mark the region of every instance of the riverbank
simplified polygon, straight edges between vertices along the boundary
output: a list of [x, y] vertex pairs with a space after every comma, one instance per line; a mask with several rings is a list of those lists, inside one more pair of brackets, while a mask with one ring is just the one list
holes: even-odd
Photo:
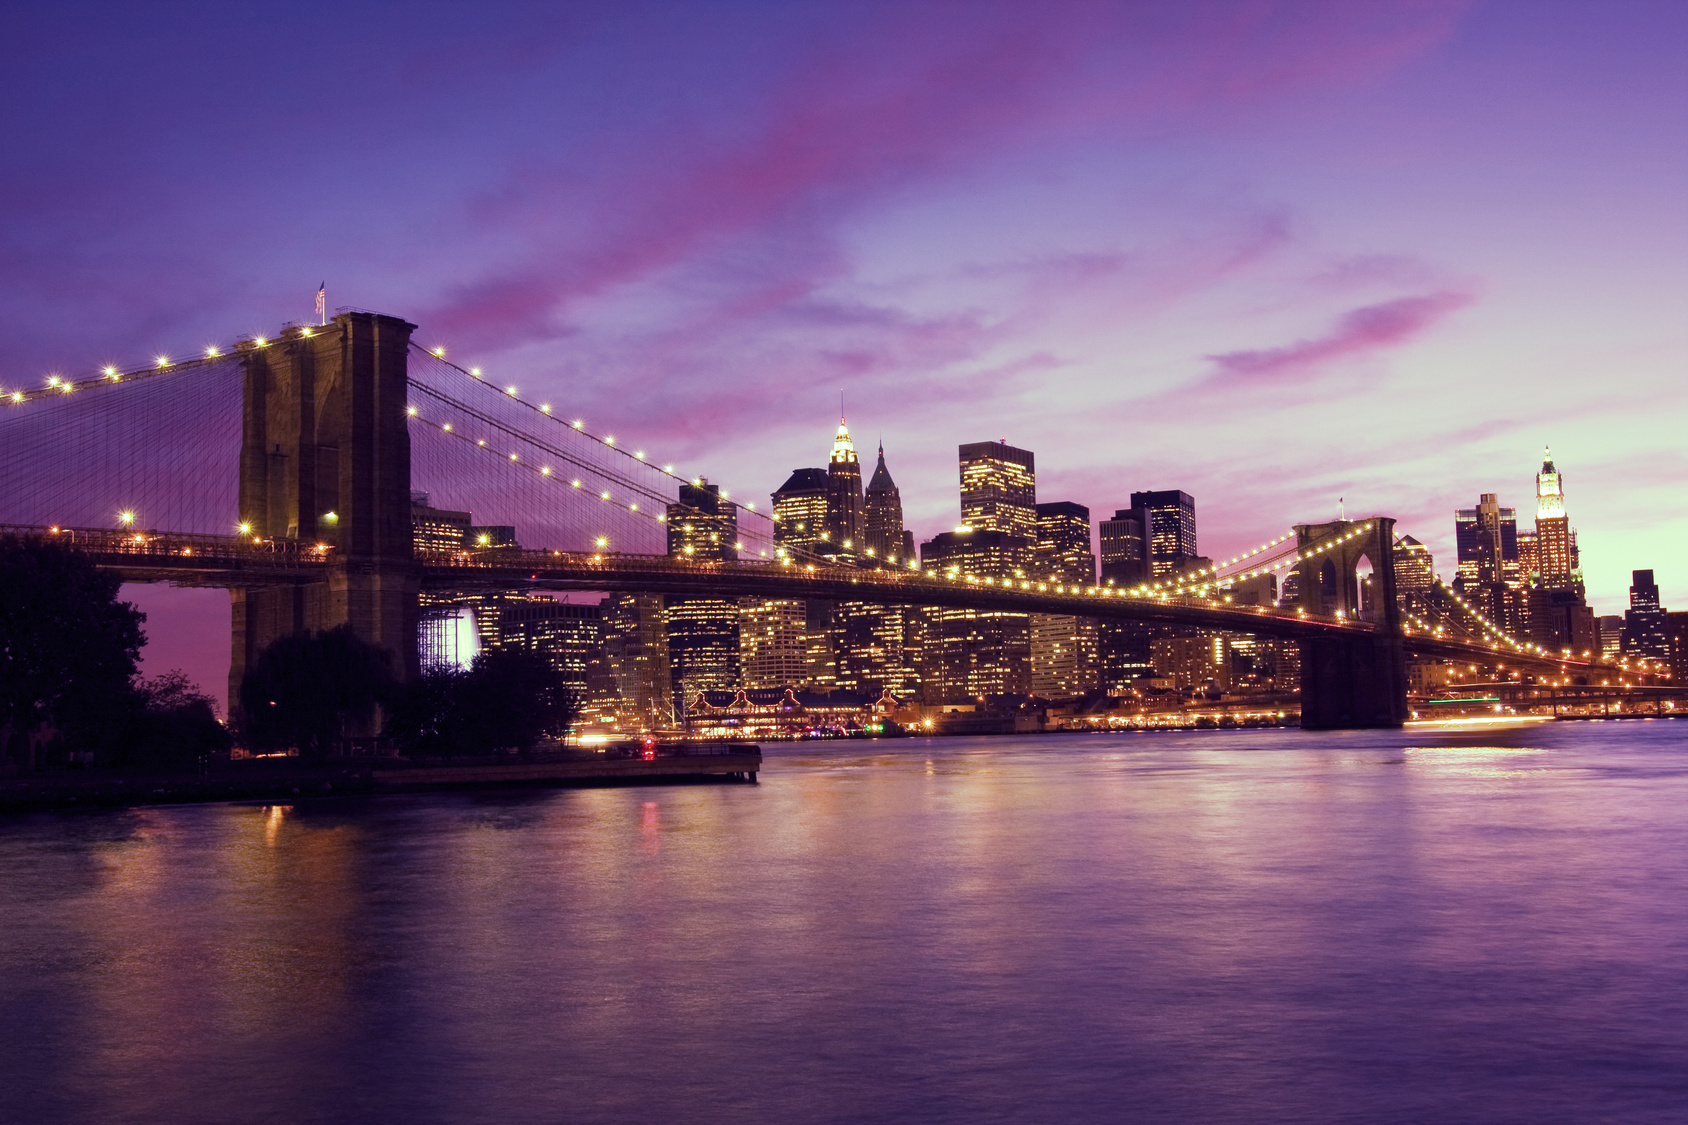
[[223, 801], [284, 800], [313, 797], [498, 788], [571, 787], [708, 783], [754, 783], [763, 758], [755, 745], [727, 743], [568, 755], [547, 755], [524, 761], [507, 758], [477, 758], [449, 760], [356, 759], [318, 764], [282, 757], [217, 763], [196, 774], [132, 774], [93, 770], [81, 770], [0, 780], [0, 814], [82, 808], [107, 808]]

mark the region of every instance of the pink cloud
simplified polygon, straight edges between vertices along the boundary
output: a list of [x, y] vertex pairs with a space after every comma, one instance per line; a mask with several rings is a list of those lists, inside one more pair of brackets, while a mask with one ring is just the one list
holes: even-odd
[[1338, 360], [1364, 355], [1405, 343], [1474, 299], [1471, 295], [1452, 290], [1398, 299], [1355, 309], [1341, 316], [1325, 335], [1270, 349], [1242, 351], [1209, 356], [1218, 378], [1274, 379], [1312, 372]]
[[[1421, 0], [1381, 5], [1244, 3], [1173, 10], [1072, 0], [1033, 6], [943, 5], [873, 9], [851, 31], [827, 36], [828, 48], [797, 55], [754, 107], [720, 107], [721, 121], [670, 120], [595, 176], [570, 167], [530, 167], [512, 174], [475, 208], [474, 222], [533, 229], [532, 247], [453, 290], [424, 315], [425, 322], [461, 342], [485, 349], [552, 337], [582, 301], [662, 273], [751, 232], [778, 237], [782, 228], [814, 228], [917, 181], [1099, 130], [1136, 130], [1181, 113], [1235, 115], [1272, 93], [1373, 75], [1448, 33], [1464, 0]], [[558, 230], [560, 209], [579, 218]]]

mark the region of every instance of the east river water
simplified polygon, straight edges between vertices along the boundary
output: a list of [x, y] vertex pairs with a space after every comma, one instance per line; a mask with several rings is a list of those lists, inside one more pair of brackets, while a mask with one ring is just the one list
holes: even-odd
[[0, 1120], [23, 1123], [1032, 1122], [1591, 1123], [1688, 1121], [1688, 721], [1543, 724], [1513, 732], [1309, 734], [1286, 730], [771, 745], [761, 784], [493, 793], [173, 807], [0, 819]]

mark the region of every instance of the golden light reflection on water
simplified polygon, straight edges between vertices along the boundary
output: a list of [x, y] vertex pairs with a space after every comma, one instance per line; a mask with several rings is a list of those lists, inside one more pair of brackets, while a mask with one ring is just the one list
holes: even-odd
[[1406, 746], [1402, 751], [1409, 766], [1433, 770], [1441, 773], [1484, 778], [1519, 778], [1540, 772], [1540, 768], [1523, 768], [1532, 760], [1549, 752], [1543, 747], [1517, 747], [1493, 745]]

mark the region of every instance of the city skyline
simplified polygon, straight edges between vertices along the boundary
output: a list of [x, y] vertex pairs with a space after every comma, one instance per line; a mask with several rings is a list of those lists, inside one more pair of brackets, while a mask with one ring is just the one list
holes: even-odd
[[[1394, 514], [1440, 561], [1453, 558], [1450, 512], [1486, 491], [1527, 510], [1534, 454], [1548, 444], [1568, 477], [1590, 603], [1618, 612], [1635, 569], [1654, 569], [1666, 604], [1688, 603], [1688, 575], [1670, 561], [1688, 535], [1683, 452], [1668, 419], [1681, 416], [1687, 167], [1679, 144], [1688, 98], [1675, 50], [1688, 28], [1678, 4], [1430, 3], [1243, 5], [1223, 9], [1064, 4], [969, 11], [889, 5], [578, 6], [563, 12], [434, 13], [395, 27], [381, 5], [337, 6], [335, 43], [296, 58], [247, 47], [296, 35], [302, 18], [186, 6], [166, 15], [107, 11], [95, 31], [72, 9], [25, 12], [2, 79], [8, 97], [7, 338], [0, 342], [0, 386], [9, 388], [314, 317], [314, 298], [400, 313], [422, 325], [424, 341], [628, 435], [741, 494], [765, 494], [811, 452], [843, 389], [862, 436], [890, 449], [907, 525], [923, 538], [954, 524], [951, 448], [997, 437], [1044, 454], [1043, 495], [1112, 513], [1132, 490], [1178, 488], [1199, 498], [1214, 554], [1347, 509]], [[317, 157], [246, 174], [241, 149], [308, 141]], [[195, 594], [146, 590], [146, 605]]]

